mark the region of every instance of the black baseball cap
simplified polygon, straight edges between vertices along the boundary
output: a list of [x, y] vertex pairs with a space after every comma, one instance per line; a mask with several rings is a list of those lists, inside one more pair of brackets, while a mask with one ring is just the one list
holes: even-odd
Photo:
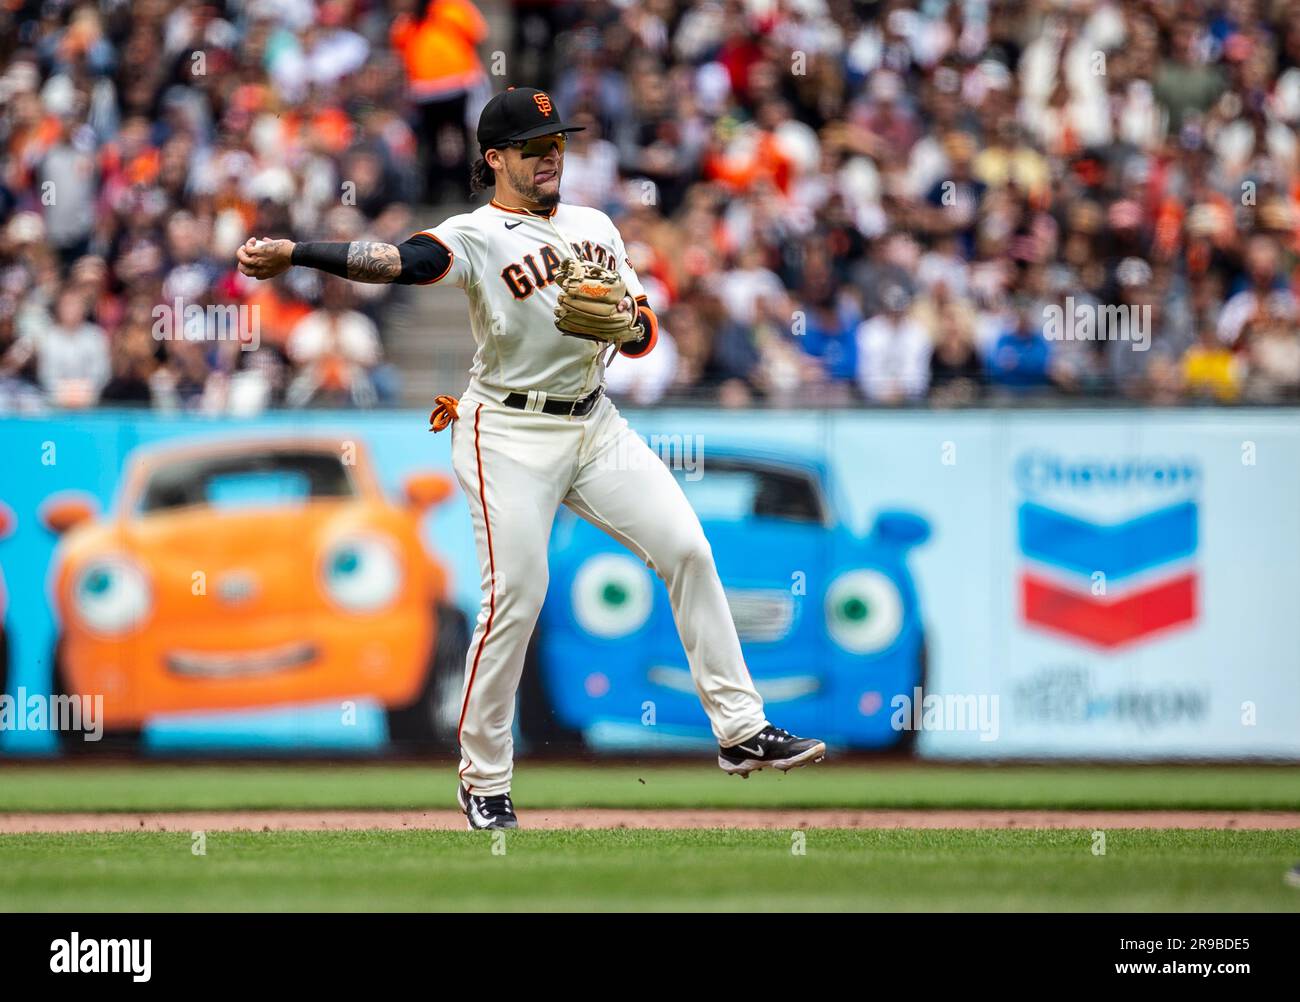
[[481, 112], [477, 128], [477, 138], [481, 152], [507, 144], [563, 132], [581, 131], [586, 127], [563, 122], [549, 95], [543, 91], [529, 87], [512, 87], [491, 98]]

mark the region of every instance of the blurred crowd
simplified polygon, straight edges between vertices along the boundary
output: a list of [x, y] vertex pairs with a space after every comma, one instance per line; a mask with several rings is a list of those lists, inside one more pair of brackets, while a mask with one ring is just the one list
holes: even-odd
[[[400, 386], [381, 337], [396, 289], [354, 284], [296, 268], [274, 282], [256, 283], [235, 271], [234, 250], [251, 235], [340, 240], [365, 238], [400, 242], [413, 231], [411, 203], [424, 195], [416, 102], [402, 52], [420, 12], [337, 0], [245, 0], [230, 3], [106, 0], [98, 2], [44, 1], [0, 6], [0, 410], [29, 410], [103, 402], [217, 413], [255, 413], [269, 406], [363, 406], [396, 401]], [[463, 100], [471, 85], [465, 78], [424, 96], [435, 103]], [[469, 13], [480, 38], [486, 32], [478, 12], [466, 1], [452, 5]], [[442, 155], [464, 161], [463, 127], [449, 130], [463, 145]], [[460, 45], [478, 65], [471, 36]]]
[[[298, 269], [271, 283], [251, 283], [232, 271], [234, 249], [250, 234], [396, 241], [468, 204], [468, 126], [491, 91], [516, 82], [548, 88], [565, 116], [585, 123], [565, 152], [564, 197], [611, 213], [662, 320], [661, 346], [641, 360], [617, 359], [608, 372], [612, 391], [638, 403], [697, 398], [726, 404], [966, 404], [1012, 400], [1278, 403], [1300, 400], [1300, 330], [1296, 294], [1300, 225], [1300, 0], [705, 0], [527, 0], [478, 9], [468, 0], [301, 0], [14, 2], [0, 8], [0, 408], [135, 402], [219, 412], [397, 402], [401, 392], [386, 336], [405, 291], [338, 282]], [[223, 307], [257, 305], [258, 331], [222, 338]], [[158, 313], [182, 302], [212, 308], [160, 334]]]
[[[1295, 400], [1300, 389], [1300, 342], [1295, 293], [1300, 210], [1295, 124], [1300, 118], [1300, 4], [1291, 0], [1011, 0], [860, 4], [835, 0], [764, 0], [690, 5], [652, 0], [629, 8], [585, 7], [580, 21], [557, 29], [550, 83], [563, 107], [585, 115], [597, 127], [577, 137], [566, 155], [567, 192], [617, 213], [642, 273], [654, 276], [677, 357], [657, 371], [610, 373], [644, 398], [706, 384], [730, 404], [754, 400], [958, 403], [1046, 398], [1160, 403]], [[1053, 315], [1121, 317], [1135, 326], [1052, 324]]]

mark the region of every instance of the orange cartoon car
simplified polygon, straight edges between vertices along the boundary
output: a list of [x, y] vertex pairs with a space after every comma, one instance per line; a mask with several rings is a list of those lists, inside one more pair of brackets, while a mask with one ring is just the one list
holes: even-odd
[[142, 450], [129, 460], [112, 512], [97, 520], [93, 504], [78, 495], [56, 496], [42, 511], [46, 526], [62, 536], [52, 565], [52, 595], [61, 629], [54, 654], [54, 692], [103, 695], [104, 730], [120, 744], [134, 739], [154, 714], [223, 710], [367, 697], [383, 703], [394, 742], [434, 742], [444, 737], [445, 707], [457, 698], [469, 636], [465, 615], [449, 604], [447, 572], [423, 547], [418, 529], [422, 516], [452, 492], [449, 478], [433, 473], [412, 474], [405, 480], [403, 505], [385, 498], [367, 453], [358, 441], [296, 439], [252, 439]]

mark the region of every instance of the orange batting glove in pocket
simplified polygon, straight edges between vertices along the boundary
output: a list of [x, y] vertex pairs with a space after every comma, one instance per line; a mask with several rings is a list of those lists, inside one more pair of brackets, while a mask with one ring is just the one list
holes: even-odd
[[435, 398], [435, 406], [430, 414], [430, 431], [436, 433], [445, 429], [459, 417], [458, 408], [458, 401], [456, 397], [449, 395], [440, 395]]

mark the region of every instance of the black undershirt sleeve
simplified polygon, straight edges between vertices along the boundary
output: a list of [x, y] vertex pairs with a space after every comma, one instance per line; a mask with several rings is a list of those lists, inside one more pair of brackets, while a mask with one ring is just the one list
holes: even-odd
[[343, 278], [347, 278], [347, 262], [349, 242], [296, 242], [291, 255], [292, 265], [317, 269]]
[[[452, 262], [451, 252], [441, 243], [427, 234], [417, 234], [398, 246], [401, 271], [391, 280], [396, 285], [431, 284], [446, 276]], [[292, 264], [316, 269], [348, 279], [348, 258], [351, 242], [300, 242], [295, 245], [291, 259]]]
[[431, 284], [444, 278], [452, 266], [452, 255], [446, 246], [428, 234], [417, 234], [398, 246], [401, 263], [401, 272], [394, 282], [398, 284]]

